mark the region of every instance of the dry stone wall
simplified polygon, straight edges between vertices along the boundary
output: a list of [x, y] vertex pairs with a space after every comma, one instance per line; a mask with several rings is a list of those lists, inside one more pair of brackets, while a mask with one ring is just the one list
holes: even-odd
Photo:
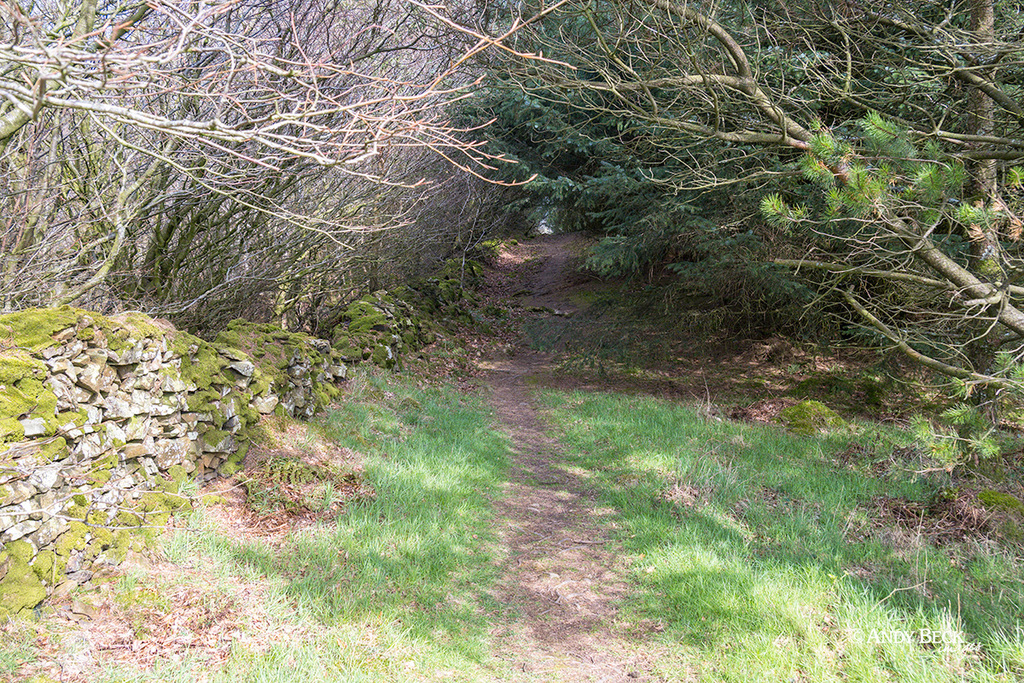
[[340, 391], [336, 385], [346, 374], [340, 355], [325, 342], [275, 328], [237, 321], [213, 344], [139, 314], [108, 318], [68, 307], [0, 315], [0, 618], [34, 607], [59, 583], [87, 580], [96, 564], [118, 564], [130, 549], [145, 543], [145, 529], [163, 525], [171, 512], [189, 503], [178, 491], [184, 481], [202, 481], [236, 472], [248, 446], [247, 430], [263, 412], [308, 417]]
[[341, 322], [333, 329], [332, 344], [346, 362], [353, 363], [368, 361], [380, 367], [390, 369], [400, 364], [402, 355], [432, 343], [436, 335], [430, 322], [419, 314], [416, 309], [406, 298], [411, 298], [415, 292], [406, 288], [400, 288], [399, 297], [382, 290], [367, 294], [350, 303], [341, 314]]

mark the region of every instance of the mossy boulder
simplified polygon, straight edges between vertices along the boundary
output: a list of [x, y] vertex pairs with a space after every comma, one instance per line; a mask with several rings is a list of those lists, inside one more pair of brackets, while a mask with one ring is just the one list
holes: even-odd
[[353, 335], [358, 335], [373, 332], [389, 332], [391, 328], [391, 322], [393, 315], [389, 316], [386, 310], [380, 306], [385, 297], [371, 295], [351, 304], [345, 311], [344, 317], [349, 323], [346, 331]]
[[438, 275], [440, 280], [454, 282], [461, 287], [475, 287], [479, 285], [482, 279], [484, 270], [482, 264], [475, 260], [471, 259], [448, 259]]
[[830, 408], [821, 402], [813, 400], [805, 400], [782, 410], [779, 416], [779, 421], [795, 434], [812, 435], [824, 431], [830, 431], [845, 428], [846, 422]]
[[69, 307], [64, 307], [57, 309], [32, 309], [0, 315], [0, 334], [6, 333], [15, 346], [31, 351], [39, 351], [57, 343], [54, 337], [57, 333], [77, 325], [84, 311]]
[[45, 550], [38, 553], [35, 558], [31, 561], [30, 565], [37, 576], [43, 583], [53, 583], [56, 578], [56, 556], [54, 552], [50, 550]]
[[[318, 368], [342, 364], [342, 354], [324, 341], [303, 333], [289, 332], [276, 325], [252, 323], [244, 320], [235, 320], [228, 324], [228, 329], [218, 335], [216, 342], [222, 346], [240, 351], [253, 361], [254, 365], [249, 399], [271, 393], [282, 396], [291, 390], [292, 384], [288, 374], [289, 368], [307, 366], [315, 373], [319, 372]], [[253, 423], [259, 417], [249, 408], [250, 400], [245, 400], [238, 413]], [[314, 409], [319, 409], [324, 403], [317, 402]]]
[[[346, 362], [355, 363], [368, 360], [378, 366], [390, 369], [400, 364], [403, 353], [420, 348], [434, 340], [434, 336], [431, 325], [419, 314], [411, 303], [382, 290], [364, 296], [348, 305], [341, 315], [341, 323], [334, 328], [332, 335], [332, 345]], [[398, 290], [407, 296], [413, 291], [403, 287]]]
[[22, 349], [9, 349], [0, 353], [0, 387], [9, 386], [22, 379], [33, 377], [39, 379], [44, 378], [47, 370], [45, 364]]

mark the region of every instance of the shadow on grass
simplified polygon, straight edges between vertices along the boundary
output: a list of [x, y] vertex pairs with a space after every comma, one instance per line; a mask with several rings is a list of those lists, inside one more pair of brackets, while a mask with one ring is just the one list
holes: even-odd
[[415, 639], [430, 641], [474, 659], [485, 656], [487, 613], [494, 609], [487, 591], [495, 578], [495, 536], [490, 527], [491, 511], [488, 496], [496, 492], [508, 465], [509, 443], [491, 428], [484, 410], [442, 392], [411, 392], [406, 396], [387, 400], [396, 409], [369, 410], [355, 398], [327, 418], [324, 431], [341, 444], [366, 453], [365, 479], [377, 494], [373, 500], [352, 504], [333, 526], [325, 525], [296, 532], [277, 548], [265, 544], [231, 543], [227, 549], [233, 561], [263, 576], [279, 580], [284, 594], [300, 613], [327, 625], [365, 620], [395, 624]]
[[[979, 662], [987, 675], [1024, 671], [1018, 643], [1011, 664], [997, 663], [1005, 649], [998, 642], [1007, 634], [1020, 636], [1020, 619], [1024, 611], [1019, 552], [976, 545], [945, 549], [873, 526], [869, 516], [873, 496], [882, 495], [926, 499], [935, 491], [929, 483], [909, 476], [897, 481], [871, 477], [836, 464], [830, 455], [849, 445], [850, 438], [802, 438], [771, 428], [699, 419], [693, 412], [652, 398], [548, 392], [545, 399], [573, 455], [572, 464], [593, 470], [607, 500], [619, 511], [618, 524], [625, 549], [638, 559], [633, 568], [637, 587], [623, 609], [628, 618], [662, 621], [668, 639], [693, 646], [720, 665], [724, 661], [745, 671], [806, 672], [818, 668], [823, 680], [862, 670], [870, 681], [892, 672], [902, 679], [920, 679], [957, 680]], [[959, 651], [913, 640], [921, 631], [965, 634]], [[909, 639], [910, 643], [871, 642], [873, 638]]]

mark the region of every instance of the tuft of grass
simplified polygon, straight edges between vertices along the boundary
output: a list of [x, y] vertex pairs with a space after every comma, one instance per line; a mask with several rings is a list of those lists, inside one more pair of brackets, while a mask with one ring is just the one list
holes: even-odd
[[0, 680], [14, 680], [14, 676], [21, 668], [37, 659], [35, 647], [36, 636], [32, 629], [25, 623], [13, 621], [0, 625]]
[[677, 654], [674, 663], [662, 661], [662, 675], [734, 681], [814, 680], [915, 681], [1010, 680], [1022, 670], [1020, 616], [1024, 611], [1022, 559], [1017, 549], [965, 544], [956, 548], [942, 547], [878, 526], [873, 503], [880, 496], [926, 501], [936, 494], [936, 484], [909, 471], [873, 476], [870, 469], [844, 465], [838, 455], [853, 450], [875, 460], [907, 442], [907, 435], [874, 427], [854, 436], [798, 437], [773, 427], [705, 420], [694, 410], [655, 399], [606, 394], [548, 391], [542, 395], [551, 420], [569, 451], [569, 465], [590, 470], [605, 499], [617, 510], [616, 528], [632, 563], [634, 589], [621, 615], [627, 622], [660, 624], [658, 639]]

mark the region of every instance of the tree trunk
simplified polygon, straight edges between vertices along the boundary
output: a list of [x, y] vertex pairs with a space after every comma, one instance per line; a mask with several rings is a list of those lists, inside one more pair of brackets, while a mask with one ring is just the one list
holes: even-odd
[[[999, 192], [997, 160], [993, 159], [979, 159], [970, 164], [971, 181], [969, 198], [977, 207], [986, 209], [990, 219], [980, 224], [967, 226], [967, 237], [970, 243], [971, 270], [987, 281], [999, 287], [1005, 278], [1003, 271], [998, 232], [999, 227], [997, 218], [1003, 205]], [[987, 311], [977, 319], [972, 339], [965, 350], [974, 371], [980, 374], [991, 374], [1000, 342], [1001, 326], [993, 322], [993, 316]], [[985, 47], [995, 42], [995, 17], [993, 0], [971, 0], [971, 28], [979, 47], [976, 58], [981, 62], [987, 59]], [[967, 132], [977, 136], [992, 135], [995, 110], [994, 101], [979, 88], [973, 88], [970, 93], [970, 115]], [[999, 424], [998, 389], [990, 386], [982, 386], [972, 397], [974, 402], [992, 424]], [[990, 76], [986, 70], [981, 75]]]

